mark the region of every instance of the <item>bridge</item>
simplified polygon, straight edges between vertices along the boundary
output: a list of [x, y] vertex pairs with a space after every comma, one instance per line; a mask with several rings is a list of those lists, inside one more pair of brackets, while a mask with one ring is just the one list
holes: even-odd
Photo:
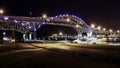
[[[87, 35], [87, 37], [92, 37], [90, 36], [99, 37], [107, 37], [105, 36], [114, 37], [119, 36], [120, 38], [120, 34], [119, 32], [115, 33], [117, 32], [110, 32], [98, 30], [95, 28], [93, 28], [85, 23], [85, 21], [81, 19], [81, 18], [74, 15], [62, 14], [64, 15], [60, 15], [52, 17], [30, 17], [14, 16], [0, 16], [0, 29], [3, 30], [8, 30], [15, 31], [19, 32], [23, 34], [23, 39], [26, 40], [26, 39], [29, 40], [36, 39], [36, 34], [37, 28], [38, 30], [41, 26], [46, 24], [51, 25], [59, 25], [67, 27], [71, 27], [75, 29], [78, 34], [77, 37], [78, 38], [82, 37], [82, 33], [86, 33]], [[32, 39], [32, 35], [33, 33], [33, 37]], [[28, 34], [30, 35], [27, 35]]]

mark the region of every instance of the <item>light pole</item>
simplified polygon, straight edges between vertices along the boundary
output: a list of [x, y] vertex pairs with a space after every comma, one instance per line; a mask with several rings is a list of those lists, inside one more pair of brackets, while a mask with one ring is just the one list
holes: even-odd
[[77, 34], [77, 38], [78, 40], [81, 36], [82, 38], [82, 33], [80, 29], [80, 25], [78, 24], [75, 25], [76, 29], [77, 27], [78, 36]]
[[[36, 40], [36, 28], [35, 24], [36, 26], [35, 22], [36, 24], [35, 20], [33, 23], [34, 28], [33, 29], [33, 39]], [[32, 12], [30, 12], [30, 17], [32, 17]]]
[[[3, 34], [4, 36], [3, 32], [3, 28], [0, 28], [0, 44], [3, 44]], [[0, 9], [0, 15], [1, 17], [4, 12], [3, 9]]]
[[36, 32], [35, 21], [34, 24], [34, 40], [36, 40]]

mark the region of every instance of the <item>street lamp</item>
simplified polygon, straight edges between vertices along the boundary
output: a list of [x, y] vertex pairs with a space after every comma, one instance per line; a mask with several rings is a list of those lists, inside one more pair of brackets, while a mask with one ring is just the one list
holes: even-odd
[[96, 28], [99, 30], [101, 30], [101, 27], [99, 26]]
[[77, 29], [79, 26], [77, 23], [76, 25]]
[[0, 10], [0, 14], [1, 16], [4, 12], [1, 8]]
[[58, 34], [62, 36], [64, 34], [62, 32], [58, 32], [60, 33]]
[[47, 15], [45, 14], [44, 13], [42, 17], [44, 18], [47, 18]]
[[112, 32], [112, 29], [109, 29], [110, 32]]
[[3, 32], [3, 36], [4, 35], [7, 33]]
[[67, 22], [70, 22], [70, 20], [71, 19], [67, 18]]
[[90, 27], [95, 28], [95, 25], [93, 24], [90, 25], [92, 26]]
[[120, 31], [118, 30], [117, 30], [118, 34]]
[[103, 31], [106, 31], [106, 28], [103, 28]]

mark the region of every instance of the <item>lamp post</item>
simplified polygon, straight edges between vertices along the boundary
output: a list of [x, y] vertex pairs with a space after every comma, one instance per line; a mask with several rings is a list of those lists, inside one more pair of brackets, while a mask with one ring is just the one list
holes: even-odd
[[[34, 20], [33, 25], [33, 39], [36, 40], [36, 25], [35, 27], [36, 23], [35, 25], [36, 22]], [[30, 17], [32, 17], [32, 12], [30, 12]]]
[[[4, 36], [3, 32], [3, 28], [0, 28], [0, 44], [3, 44], [3, 34]], [[0, 9], [0, 15], [1, 17], [4, 12], [3, 9]]]

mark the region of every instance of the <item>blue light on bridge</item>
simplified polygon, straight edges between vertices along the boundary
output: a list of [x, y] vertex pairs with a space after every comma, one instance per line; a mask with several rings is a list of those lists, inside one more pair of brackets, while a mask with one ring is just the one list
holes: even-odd
[[58, 18], [58, 16], [55, 17]]
[[62, 17], [62, 15], [59, 15], [59, 17]]
[[41, 23], [44, 24], [45, 24], [45, 22]]
[[4, 20], [8, 20], [8, 16], [7, 18], [5, 15]]
[[62, 15], [65, 16], [65, 14]]
[[42, 26], [40, 25], [37, 27], [40, 28]]
[[47, 21], [50, 21], [48, 18]]
[[36, 31], [36, 28], [34, 28], [34, 31]]
[[26, 24], [22, 23], [22, 27], [23, 26]]
[[18, 23], [18, 21], [14, 20], [15, 23]]
[[68, 14], [65, 15], [68, 16]]
[[30, 29], [31, 29], [31, 26], [27, 27]]

